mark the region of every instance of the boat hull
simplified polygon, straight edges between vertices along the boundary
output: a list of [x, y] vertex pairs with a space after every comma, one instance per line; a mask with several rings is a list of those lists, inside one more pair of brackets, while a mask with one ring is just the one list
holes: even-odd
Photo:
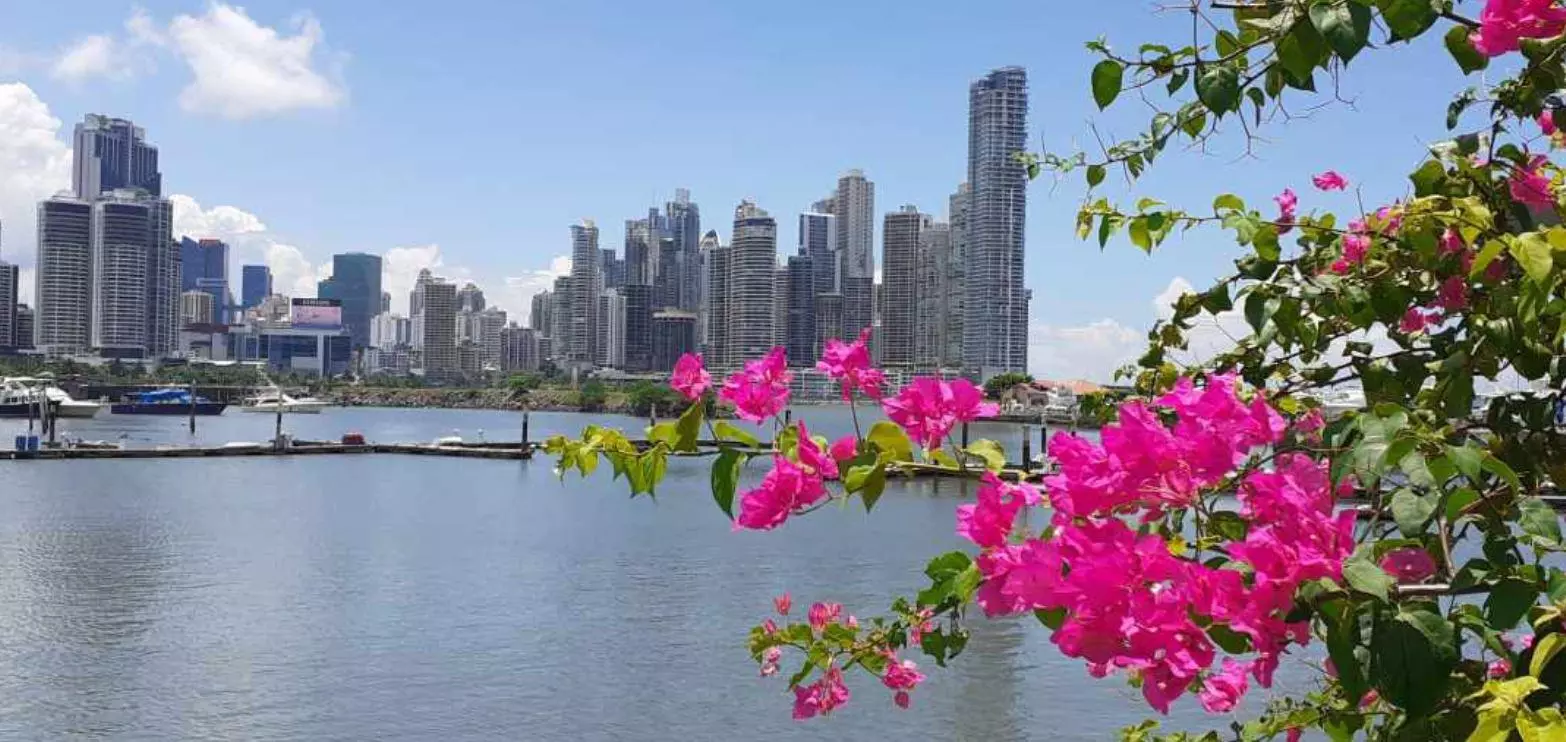
[[41, 416], [40, 407], [35, 403], [20, 402], [16, 403], [0, 403], [0, 418], [11, 419], [23, 419], [31, 417], [36, 418]]
[[102, 405], [91, 403], [79, 403], [59, 404], [55, 406], [54, 413], [57, 417], [79, 419], [93, 418], [101, 411]]
[[[118, 415], [148, 415], [187, 416], [191, 414], [191, 404], [154, 404], [120, 403], [112, 405], [110, 413]], [[194, 405], [194, 414], [198, 416], [212, 416], [221, 415], [226, 408], [228, 404], [217, 402], [199, 402]]]
[[[282, 409], [283, 414], [320, 414], [326, 405], [317, 403], [306, 403], [304, 404], [283, 404]], [[247, 413], [255, 413], [276, 414], [279, 408], [275, 404], [243, 405], [240, 410]]]

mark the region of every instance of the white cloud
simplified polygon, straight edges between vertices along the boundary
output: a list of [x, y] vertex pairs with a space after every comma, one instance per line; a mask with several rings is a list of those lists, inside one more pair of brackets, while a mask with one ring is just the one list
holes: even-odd
[[25, 83], [0, 84], [0, 259], [25, 266], [32, 265], [36, 251], [36, 203], [70, 186], [71, 150], [61, 138], [61, 121], [52, 115], [47, 105]]
[[1112, 383], [1115, 370], [1137, 358], [1146, 348], [1146, 332], [1140, 332], [1111, 319], [1103, 319], [1078, 327], [1062, 327], [1036, 322], [1029, 324], [1029, 372], [1036, 377], [1060, 380], [1073, 379], [1086, 379], [1100, 383]]
[[502, 295], [492, 300], [501, 304], [518, 324], [526, 325], [530, 317], [532, 297], [537, 294], [552, 289], [555, 279], [570, 273], [572, 262], [569, 255], [559, 255], [554, 258], [547, 269], [529, 271], [519, 276], [508, 276], [505, 280], [505, 289]]
[[163, 44], [163, 37], [143, 8], [136, 8], [125, 23], [125, 38], [120, 38], [107, 34], [96, 34], [85, 36], [64, 49], [51, 65], [51, 77], [68, 82], [78, 83], [95, 78], [124, 80], [152, 70], [155, 66], [149, 49]]
[[[346, 92], [339, 75], [342, 57], [326, 52], [320, 23], [309, 14], [297, 16], [293, 21], [295, 35], [281, 35], [278, 30], [258, 24], [242, 8], [215, 1], [202, 16], [179, 15], [169, 24], [168, 35], [172, 48], [189, 66], [195, 78], [179, 95], [180, 105], [187, 111], [213, 114], [234, 119], [273, 115], [304, 109], [331, 109], [346, 101]], [[323, 73], [315, 67], [320, 55], [334, 68]]]

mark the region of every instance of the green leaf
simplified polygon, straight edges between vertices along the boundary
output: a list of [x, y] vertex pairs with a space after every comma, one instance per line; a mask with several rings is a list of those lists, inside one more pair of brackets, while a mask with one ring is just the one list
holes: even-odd
[[1423, 33], [1434, 23], [1438, 16], [1430, 0], [1376, 0], [1376, 5], [1382, 12], [1383, 19], [1397, 40], [1409, 40]]
[[883, 493], [886, 485], [886, 470], [883, 463], [878, 462], [868, 473], [858, 490], [866, 512], [870, 512]]
[[1465, 74], [1469, 74], [1484, 69], [1488, 66], [1488, 58], [1476, 50], [1469, 39], [1470, 31], [1467, 27], [1460, 24], [1454, 24], [1444, 36], [1445, 45], [1449, 53]]
[[1506, 241], [1499, 239], [1492, 239], [1485, 243], [1475, 258], [1470, 270], [1470, 278], [1475, 278], [1483, 274], [1488, 265], [1495, 260], [1506, 247]]
[[1248, 524], [1237, 512], [1221, 510], [1213, 513], [1207, 522], [1207, 530], [1228, 540], [1237, 542], [1245, 540], [1248, 530]]
[[1340, 2], [1336, 3], [1319, 3], [1312, 5], [1309, 11], [1310, 20], [1337, 56], [1347, 64], [1368, 42], [1372, 19], [1370, 9], [1357, 2]]
[[753, 435], [747, 431], [727, 421], [719, 420], [714, 425], [715, 433], [719, 440], [739, 443], [753, 448], [761, 446], [759, 440]]
[[1478, 484], [1482, 469], [1482, 464], [1485, 454], [1479, 449], [1469, 446], [1449, 446], [1447, 450], [1449, 457], [1456, 466], [1459, 472], [1471, 482]]
[[1421, 196], [1432, 195], [1438, 193], [1440, 184], [1446, 179], [1446, 171], [1439, 161], [1433, 159], [1425, 161], [1414, 173], [1409, 176], [1415, 188], [1415, 196]]
[[1267, 311], [1269, 302], [1268, 298], [1263, 294], [1253, 292], [1248, 295], [1244, 304], [1244, 315], [1246, 320], [1256, 333], [1260, 333], [1267, 323], [1269, 316]]
[[1225, 624], [1214, 624], [1208, 628], [1207, 632], [1210, 638], [1221, 648], [1228, 653], [1238, 655], [1251, 651], [1250, 641], [1248, 636], [1235, 631]]
[[965, 452], [983, 460], [987, 470], [994, 472], [998, 472], [1004, 468], [1007, 462], [1007, 458], [1004, 450], [998, 442], [986, 439], [981, 439], [970, 444]]
[[1233, 194], [1224, 193], [1214, 199], [1213, 206], [1214, 213], [1219, 213], [1227, 210], [1231, 210], [1241, 212], [1245, 211], [1245, 202], [1239, 197]]
[[1553, 264], [1552, 251], [1546, 239], [1538, 233], [1531, 232], [1519, 236], [1510, 242], [1509, 251], [1516, 258], [1530, 280], [1540, 285], [1547, 284]]
[[1461, 516], [1463, 510], [1473, 503], [1479, 500], [1479, 495], [1474, 489], [1465, 487], [1457, 490], [1448, 496], [1446, 502], [1445, 515], [1448, 521], [1454, 521]]
[[1279, 62], [1292, 77], [1302, 80], [1311, 77], [1313, 70], [1329, 58], [1327, 44], [1312, 23], [1302, 20], [1295, 24], [1289, 33], [1278, 40], [1275, 46]]
[[1545, 669], [1558, 653], [1566, 648], [1566, 634], [1551, 632], [1536, 642], [1529, 668], [1529, 676], [1540, 677]]
[[739, 451], [727, 448], [720, 451], [714, 462], [711, 472], [711, 486], [714, 499], [720, 508], [730, 520], [734, 519], [733, 504], [743, 457]]
[[699, 436], [704, 419], [704, 404], [692, 404], [679, 418], [676, 426], [677, 434], [677, 441], [672, 447], [676, 452], [697, 452]]
[[647, 428], [646, 433], [649, 443], [662, 442], [672, 447], [677, 445], [680, 435], [677, 422], [671, 421], [658, 424]]
[[1538, 592], [1535, 586], [1520, 580], [1508, 579], [1497, 583], [1484, 603], [1484, 612], [1487, 625], [1498, 631], [1506, 631], [1516, 627], [1537, 600]]
[[1096, 64], [1091, 73], [1091, 80], [1092, 92], [1095, 102], [1101, 110], [1111, 105], [1121, 92], [1124, 70], [1123, 66], [1118, 62], [1106, 59]]
[[1095, 164], [1088, 166], [1086, 173], [1086, 177], [1089, 187], [1093, 187], [1098, 185], [1105, 179], [1105, 169], [1103, 165]]
[[1394, 520], [1404, 536], [1412, 538], [1422, 534], [1436, 510], [1436, 495], [1432, 494], [1423, 496], [1417, 494], [1410, 488], [1400, 488], [1391, 498], [1391, 509]]
[[1394, 578], [1364, 556], [1355, 556], [1345, 561], [1343, 567], [1343, 576], [1347, 586], [1359, 592], [1376, 597], [1384, 601], [1388, 600], [1390, 588], [1395, 584]]
[[1220, 115], [1237, 109], [1240, 97], [1239, 73], [1232, 65], [1213, 65], [1202, 71], [1196, 81], [1197, 98], [1212, 112]]
[[1361, 643], [1358, 615], [1354, 611], [1355, 604], [1350, 601], [1334, 601], [1323, 608], [1323, 614], [1327, 628], [1327, 646], [1329, 655], [1338, 672], [1338, 678], [1346, 696], [1351, 699], [1360, 699], [1368, 689], [1363, 664], [1357, 651]]
[[872, 425], [866, 439], [877, 446], [883, 461], [904, 462], [913, 460], [913, 446], [906, 433], [900, 426], [888, 421], [881, 421]]
[[1034, 615], [1039, 622], [1047, 628], [1054, 630], [1058, 630], [1062, 625], [1067, 614], [1065, 608], [1053, 608], [1051, 609], [1038, 609], [1034, 611]]
[[1153, 245], [1149, 234], [1147, 221], [1145, 217], [1138, 216], [1132, 219], [1129, 224], [1128, 235], [1131, 242], [1145, 253], [1151, 253]]
[[1550, 505], [1538, 497], [1530, 497], [1519, 501], [1520, 516], [1519, 523], [1524, 533], [1531, 537], [1535, 543], [1553, 547], [1561, 545], [1562, 533], [1558, 515]]
[[1458, 657], [1455, 635], [1451, 624], [1439, 614], [1425, 607], [1403, 607], [1391, 620], [1379, 621], [1371, 639], [1372, 666], [1371, 677], [1385, 699], [1405, 710], [1411, 719], [1419, 719], [1429, 713], [1443, 698]]

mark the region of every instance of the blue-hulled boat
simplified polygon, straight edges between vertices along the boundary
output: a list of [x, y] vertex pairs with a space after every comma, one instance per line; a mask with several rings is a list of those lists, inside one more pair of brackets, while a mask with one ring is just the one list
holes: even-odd
[[199, 396], [192, 401], [190, 392], [184, 389], [170, 388], [137, 393], [111, 406], [111, 414], [140, 415], [169, 415], [173, 416], [190, 415], [194, 405], [194, 414], [201, 416], [213, 416], [222, 414], [227, 407], [226, 403], [214, 402]]

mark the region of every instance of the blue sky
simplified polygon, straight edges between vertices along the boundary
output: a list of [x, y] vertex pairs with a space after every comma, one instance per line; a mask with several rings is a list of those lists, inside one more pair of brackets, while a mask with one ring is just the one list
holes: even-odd
[[[400, 287], [420, 266], [479, 283], [500, 305], [519, 314], [569, 250], [568, 225], [586, 216], [602, 225], [604, 246], [619, 246], [623, 221], [689, 187], [708, 227], [726, 235], [735, 203], [751, 197], [781, 221], [780, 254], [794, 249], [794, 215], [828, 192], [842, 170], [861, 167], [876, 184], [878, 213], [910, 202], [939, 215], [966, 170], [966, 85], [993, 67], [1016, 63], [1030, 72], [1032, 141], [1060, 151], [1091, 142], [1090, 121], [1109, 134], [1128, 134], [1149, 115], [1132, 101], [1104, 116], [1093, 108], [1086, 81], [1094, 60], [1081, 43], [1101, 35], [1127, 51], [1150, 39], [1180, 43], [1190, 27], [1179, 14], [1159, 15], [1148, 2], [843, 3], [803, 0], [785, 5], [723, 2], [554, 3], [295, 0], [230, 6], [189, 0], [139, 3], [80, 0], [68, 4], [10, 2], [0, 6], [0, 86], [0, 123], [0, 257], [31, 265], [31, 203], [56, 186], [71, 124], [90, 111], [134, 119], [161, 149], [166, 191], [183, 195], [181, 225], [232, 239], [236, 264], [267, 259], [290, 284], [306, 285], [336, 251], [388, 253], [389, 285]], [[1368, 51], [1341, 77], [1342, 96], [1354, 101], [1267, 126], [1254, 158], [1241, 159], [1237, 141], [1224, 139], [1211, 153], [1171, 152], [1131, 192], [1111, 176], [1110, 196], [1149, 195], [1200, 208], [1222, 190], [1264, 200], [1290, 184], [1305, 195], [1310, 174], [1331, 167], [1346, 173], [1370, 202], [1399, 196], [1426, 143], [1441, 138], [1444, 106], [1462, 78], [1433, 35], [1410, 50]], [[1033, 289], [1034, 369], [1049, 376], [1098, 376], [1139, 349], [1159, 298], [1178, 278], [1199, 286], [1226, 269], [1236, 249], [1218, 233], [1192, 233], [1149, 258], [1123, 242], [1104, 250], [1075, 240], [1071, 222], [1083, 189], [1074, 182], [1034, 184], [1029, 200], [1027, 284]], [[1301, 207], [1351, 207], [1351, 197], [1308, 194]]]

